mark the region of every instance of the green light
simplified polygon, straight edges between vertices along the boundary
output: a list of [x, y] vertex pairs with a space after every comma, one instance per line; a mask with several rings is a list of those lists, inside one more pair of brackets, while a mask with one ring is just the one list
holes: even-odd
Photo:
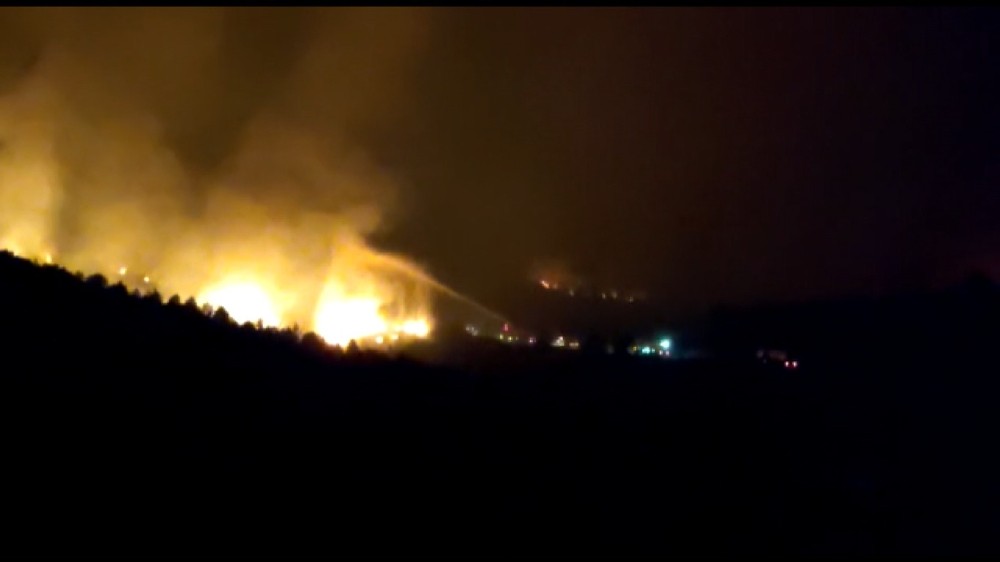
[[670, 349], [672, 341], [668, 338], [664, 338], [659, 342], [659, 346], [664, 349]]

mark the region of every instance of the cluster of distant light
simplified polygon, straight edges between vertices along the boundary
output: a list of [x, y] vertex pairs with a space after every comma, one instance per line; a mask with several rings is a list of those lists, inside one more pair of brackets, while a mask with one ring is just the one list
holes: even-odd
[[564, 337], [566, 336], [558, 335], [551, 343], [552, 347], [559, 348], [566, 348], [575, 350], [580, 348], [580, 344], [579, 340], [575, 339], [568, 339]]
[[602, 300], [611, 300], [632, 303], [643, 300], [644, 296], [640, 292], [621, 293], [616, 289], [605, 289], [599, 290], [593, 289], [587, 289], [578, 285], [571, 285], [561, 284], [557, 281], [545, 279], [539, 279], [538, 284], [545, 290], [563, 293], [571, 297], [599, 298]]
[[789, 353], [785, 350], [767, 349], [761, 349], [757, 351], [757, 357], [763, 364], [775, 364], [780, 365], [787, 369], [798, 369], [799, 365], [799, 361], [790, 357]]
[[662, 338], [655, 342], [640, 342], [633, 345], [628, 350], [630, 354], [634, 355], [670, 357], [672, 342], [670, 338]]
[[[653, 342], [639, 341], [628, 348], [628, 353], [632, 355], [670, 357], [671, 353], [672, 341], [669, 337], [662, 337]], [[508, 344], [534, 346], [538, 340], [536, 336], [528, 334], [523, 334], [512, 328], [506, 322], [495, 336], [498, 341]], [[581, 346], [581, 341], [577, 338], [560, 334], [555, 336], [549, 343], [550, 347], [562, 349], [579, 350]], [[477, 326], [472, 324], [466, 324], [465, 332], [474, 337], [479, 337], [483, 331]], [[606, 350], [609, 354], [614, 352], [614, 346], [607, 346]]]
[[[538, 342], [538, 338], [535, 334], [525, 333], [512, 328], [509, 323], [504, 323], [499, 331], [495, 335], [496, 339], [501, 342], [506, 344], [535, 346]], [[568, 338], [565, 336], [559, 335], [550, 342], [550, 346], [557, 348], [580, 349], [580, 340], [573, 338]], [[465, 327], [465, 332], [474, 337], [478, 337], [482, 335], [482, 331], [478, 326], [468, 323]]]

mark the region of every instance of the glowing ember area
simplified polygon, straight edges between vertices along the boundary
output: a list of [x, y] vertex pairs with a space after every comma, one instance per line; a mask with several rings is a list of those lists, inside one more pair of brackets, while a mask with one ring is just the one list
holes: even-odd
[[387, 338], [394, 342], [399, 340], [400, 334], [416, 338], [425, 338], [430, 335], [431, 325], [427, 318], [397, 318], [386, 312], [390, 308], [384, 300], [374, 296], [344, 296], [342, 288], [334, 284], [327, 287], [320, 299], [314, 319], [314, 331], [330, 345], [346, 346], [353, 340], [360, 344], [368, 343], [383, 344]]
[[268, 293], [259, 285], [252, 282], [242, 281], [225, 282], [207, 289], [196, 299], [199, 303], [208, 304], [217, 308], [224, 308], [231, 318], [240, 323], [250, 322], [255, 323], [259, 321], [266, 326], [278, 327], [281, 323], [281, 319]]
[[[345, 347], [353, 341], [363, 347], [378, 347], [403, 343], [409, 340], [429, 338], [433, 329], [428, 296], [423, 289], [419, 270], [397, 258], [389, 258], [361, 245], [340, 248], [329, 276], [316, 299], [310, 289], [309, 279], [299, 278], [292, 283], [281, 283], [289, 276], [281, 277], [277, 269], [262, 273], [225, 274], [215, 277], [217, 281], [201, 284], [201, 290], [192, 291], [198, 304], [224, 310], [233, 321], [273, 327], [301, 326], [314, 332], [330, 345]], [[119, 279], [128, 286], [147, 287], [154, 281], [150, 275], [127, 277], [133, 270], [128, 265], [114, 266]], [[46, 252], [40, 255], [23, 256], [37, 263], [54, 263], [53, 254]], [[185, 293], [183, 286], [167, 282], [163, 289]]]
[[[134, 289], [178, 294], [182, 297], [193, 294], [197, 303], [224, 310], [232, 320], [240, 324], [249, 323], [278, 328], [296, 326], [313, 331], [330, 345], [346, 347], [353, 341], [362, 347], [396, 346], [412, 340], [430, 338], [433, 328], [427, 285], [432, 283], [419, 269], [402, 259], [367, 248], [359, 240], [334, 247], [334, 257], [322, 285], [316, 283], [319, 272], [315, 267], [303, 273], [288, 268], [288, 263], [273, 259], [267, 260], [271, 267], [256, 267], [237, 252], [220, 252], [216, 268], [223, 274], [214, 274], [194, 267], [190, 276], [178, 276], [174, 270], [163, 269], [153, 275], [138, 273], [131, 265], [112, 261], [117, 280]], [[37, 263], [55, 263], [55, 258], [51, 252], [23, 256]], [[259, 251], [255, 256], [259, 260], [265, 259]]]
[[403, 322], [400, 331], [408, 335], [415, 337], [423, 338], [429, 335], [431, 328], [429, 323], [425, 320], [421, 319], [411, 320]]
[[331, 299], [321, 302], [317, 310], [315, 321], [315, 330], [317, 334], [330, 344], [345, 346], [353, 339], [357, 340], [376, 336], [388, 331], [388, 324], [381, 316], [379, 312], [380, 305], [377, 300], [370, 298], [358, 298], [356, 299]]
[[46, 251], [32, 252], [24, 251], [23, 247], [14, 241], [8, 240], [4, 240], [0, 242], [0, 250], [5, 250], [16, 256], [29, 260], [35, 263], [43, 263], [49, 265], [54, 264], [54, 258], [52, 253]]

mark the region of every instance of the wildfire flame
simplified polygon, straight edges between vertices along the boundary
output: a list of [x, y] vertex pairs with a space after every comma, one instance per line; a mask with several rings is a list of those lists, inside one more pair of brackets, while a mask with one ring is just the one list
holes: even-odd
[[[228, 58], [202, 55], [224, 41], [207, 40], [191, 49], [201, 63], [195, 64], [157, 43], [144, 51], [130, 33], [118, 39], [145, 55], [134, 70], [105, 64], [100, 50], [62, 48], [57, 40], [23, 73], [0, 85], [0, 246], [39, 263], [56, 263], [85, 274], [98, 273], [143, 293], [156, 292], [224, 309], [233, 320], [314, 331], [333, 346], [356, 340], [362, 346], [431, 336], [430, 290], [463, 299], [404, 258], [372, 249], [367, 241], [395, 206], [396, 178], [359, 144], [336, 115], [314, 104], [330, 102], [315, 87], [331, 83], [330, 93], [347, 92], [329, 72], [330, 33], [318, 33], [303, 44], [302, 58], [287, 62], [291, 74], [273, 77], [282, 102], [247, 106], [239, 121], [203, 119], [214, 112], [199, 88], [170, 87], [160, 91], [157, 80], [148, 95], [137, 95], [130, 85], [147, 83], [146, 77], [185, 75], [184, 85], [216, 78], [214, 63]], [[362, 45], [390, 65], [381, 70], [386, 77], [398, 75], [393, 48], [402, 56], [413, 51], [406, 40], [388, 45], [383, 42]], [[219, 155], [189, 139], [227, 139]], [[229, 115], [228, 81], [219, 82], [221, 115]], [[363, 103], [347, 113], [382, 114], [380, 107]], [[366, 64], [366, 76], [374, 76], [379, 66]], [[190, 116], [190, 127], [172, 125]], [[328, 118], [302, 119], [302, 115], [324, 115]], [[196, 111], [176, 111], [188, 104]], [[243, 99], [243, 91], [230, 92]]]
[[430, 323], [425, 319], [412, 319], [404, 322], [401, 327], [401, 331], [405, 334], [416, 337], [421, 338], [427, 337], [430, 333], [431, 329]]
[[[250, 275], [231, 275], [207, 286], [198, 293], [197, 302], [224, 309], [232, 319], [240, 323], [260, 323], [269, 327], [281, 327], [293, 323], [309, 327], [330, 345], [347, 346], [352, 340], [361, 345], [381, 345], [388, 341], [397, 342], [403, 337], [420, 339], [430, 337], [432, 323], [424, 298], [411, 298], [404, 285], [386, 281], [394, 275], [383, 271], [371, 271], [372, 264], [378, 262], [366, 258], [372, 250], [355, 248], [334, 261], [334, 268], [315, 301], [311, 318], [302, 318], [290, 301], [309, 299], [307, 295], [297, 294], [291, 299], [283, 296], [274, 286]], [[308, 284], [300, 283], [300, 289]]]
[[261, 285], [246, 281], [231, 281], [210, 287], [203, 292], [196, 300], [201, 303], [224, 308], [231, 318], [240, 323], [250, 322], [255, 323], [259, 321], [265, 326], [276, 327], [281, 325], [281, 319], [271, 298]]
[[[237, 323], [259, 323], [267, 327], [286, 327], [293, 323], [308, 326], [329, 345], [346, 346], [353, 340], [360, 345], [382, 345], [387, 342], [397, 342], [404, 338], [424, 339], [431, 335], [433, 322], [423, 299], [416, 299], [420, 305], [407, 310], [399, 305], [406, 295], [396, 287], [379, 283], [377, 277], [363, 277], [354, 292], [345, 289], [347, 285], [340, 275], [332, 276], [317, 299], [313, 317], [309, 321], [284, 314], [280, 304], [288, 299], [279, 298], [279, 292], [266, 284], [247, 275], [229, 275], [214, 283], [207, 284], [195, 297], [197, 303], [224, 310]], [[41, 258], [46, 263], [52, 263], [52, 254], [46, 253]], [[117, 271], [121, 277], [130, 270], [122, 265]], [[150, 276], [142, 276], [143, 283], [150, 283]]]
[[[406, 295], [399, 287], [385, 283], [383, 278], [367, 275], [346, 275], [341, 270], [340, 275], [332, 276], [319, 297], [313, 321], [313, 330], [330, 345], [347, 345], [350, 341], [384, 343], [387, 335], [393, 341], [397, 341], [400, 334], [423, 339], [429, 335], [431, 326], [429, 315], [423, 309], [409, 310], [405, 307]], [[352, 286], [345, 283], [346, 278], [354, 281]]]
[[329, 343], [336, 345], [346, 345], [353, 339], [359, 339], [380, 336], [389, 330], [389, 325], [379, 312], [380, 304], [375, 298], [365, 298], [345, 299], [335, 298], [321, 302], [316, 312], [315, 325], [315, 330], [317, 334]]
[[[317, 267], [294, 268], [297, 255], [282, 261], [262, 251], [247, 258], [242, 248], [225, 246], [214, 254], [212, 267], [207, 267], [196, 263], [172, 264], [152, 272], [117, 261], [108, 260], [110, 271], [99, 269], [93, 273], [114, 274], [123, 283], [143, 291], [156, 290], [164, 294], [193, 295], [199, 304], [225, 309], [229, 317], [238, 323], [259, 323], [267, 327], [288, 327], [296, 325], [313, 331], [330, 345], [345, 346], [354, 341], [363, 346], [379, 346], [407, 339], [424, 339], [431, 335], [433, 327], [428, 290], [437, 286], [427, 275], [401, 257], [382, 254], [367, 247], [360, 239], [353, 238], [334, 245], [335, 255], [323, 281], [317, 280]], [[6, 238], [0, 245], [18, 255], [40, 263], [62, 262], [54, 252], [43, 250], [28, 253], [17, 240]]]

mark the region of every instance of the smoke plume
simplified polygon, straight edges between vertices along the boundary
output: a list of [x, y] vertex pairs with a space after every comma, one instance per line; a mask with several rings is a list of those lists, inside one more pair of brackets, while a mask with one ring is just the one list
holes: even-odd
[[[0, 245], [24, 256], [52, 258], [70, 268], [186, 296], [219, 295], [216, 303], [253, 321], [255, 315], [305, 327], [337, 324], [337, 334], [367, 336], [427, 318], [429, 294], [418, 267], [401, 268], [365, 244], [366, 238], [388, 225], [396, 209], [398, 182], [361, 143], [367, 128], [381, 125], [403, 107], [407, 77], [418, 59], [431, 22], [426, 12], [413, 10], [157, 9], [99, 9], [67, 8], [0, 11], [0, 237]], [[343, 326], [349, 322], [370, 326], [370, 333]], [[322, 309], [340, 316], [318, 318]]]

